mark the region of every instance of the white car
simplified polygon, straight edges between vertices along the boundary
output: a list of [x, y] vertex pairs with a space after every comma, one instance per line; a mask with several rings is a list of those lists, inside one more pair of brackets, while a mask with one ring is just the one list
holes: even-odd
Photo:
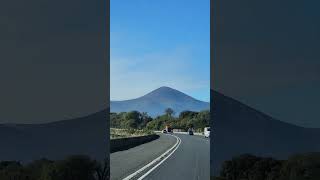
[[210, 127], [205, 127], [204, 130], [204, 135], [206, 138], [210, 138], [210, 130], [211, 132]]

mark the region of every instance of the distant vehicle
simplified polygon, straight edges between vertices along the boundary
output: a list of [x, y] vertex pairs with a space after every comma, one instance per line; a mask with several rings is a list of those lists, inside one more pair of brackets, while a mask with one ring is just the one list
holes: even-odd
[[190, 135], [194, 135], [193, 131], [190, 127], [188, 130], [188, 134]]
[[161, 131], [163, 132], [161, 133], [167, 133], [167, 130], [165, 129]]
[[165, 128], [165, 129], [168, 133], [172, 133], [172, 129], [168, 124]]
[[204, 130], [204, 135], [206, 138], [210, 138], [210, 131], [211, 131], [210, 127], [205, 127]]

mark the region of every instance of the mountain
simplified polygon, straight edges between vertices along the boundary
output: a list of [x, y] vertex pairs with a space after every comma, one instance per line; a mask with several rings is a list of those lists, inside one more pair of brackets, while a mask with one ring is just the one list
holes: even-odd
[[87, 155], [98, 160], [102, 160], [108, 152], [108, 145], [107, 141], [108, 137], [108, 128], [107, 121], [108, 123], [107, 109], [84, 117], [43, 124], [0, 124], [0, 161], [5, 160], [18, 160], [24, 162], [28, 162], [36, 159], [45, 158], [56, 160], [57, 159], [62, 159], [69, 155], [82, 154]]
[[196, 99], [170, 87], [161, 87], [141, 97], [134, 99], [130, 100], [118, 101], [111, 101], [110, 104], [111, 108], [111, 112], [126, 112], [136, 110], [142, 112], [147, 112], [150, 116], [154, 117], [158, 115], [163, 115], [165, 108], [172, 108], [178, 116], [180, 112], [187, 110], [194, 111], [209, 110], [210, 106], [209, 102], [204, 102]]
[[320, 133], [320, 129], [306, 128], [283, 122], [273, 118], [238, 101], [215, 91], [211, 91], [212, 111], [212, 120], [213, 126], [211, 145], [212, 172], [218, 173], [221, 167], [223, 161], [228, 160], [237, 155], [245, 153], [249, 153], [260, 156], [269, 156], [281, 159], [285, 159], [292, 154], [305, 152], [320, 151], [320, 145], [319, 141]]

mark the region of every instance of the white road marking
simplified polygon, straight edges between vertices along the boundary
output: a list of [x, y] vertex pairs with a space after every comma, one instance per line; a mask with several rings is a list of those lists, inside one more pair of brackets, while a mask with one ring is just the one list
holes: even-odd
[[159, 166], [167, 159], [177, 150], [181, 143], [181, 139], [179, 137], [175, 136], [175, 137], [179, 139], [179, 143], [175, 149], [164, 159], [156, 165], [142, 176], [137, 180], [141, 180], [143, 179], [153, 171]]
[[[135, 172], [131, 174], [122, 180], [129, 180], [133, 178], [146, 169], [150, 167], [160, 160], [164, 157], [165, 157], [165, 158], [157, 164], [151, 169], [138, 179], [139, 180], [141, 180], [149, 174], [157, 167], [161, 164], [169, 157], [174, 153], [181, 143], [181, 139], [178, 137], [174, 135], [171, 136], [173, 136], [177, 139], [176, 143], [169, 149], [164, 153], [152, 161]], [[167, 154], [171, 151], [173, 151], [168, 155]], [[167, 157], [166, 157], [164, 156], [168, 156]]]

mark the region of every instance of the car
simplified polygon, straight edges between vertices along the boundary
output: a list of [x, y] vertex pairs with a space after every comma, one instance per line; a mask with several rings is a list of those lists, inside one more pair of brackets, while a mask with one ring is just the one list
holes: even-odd
[[210, 127], [205, 127], [204, 130], [204, 137], [209, 138], [210, 138], [210, 131], [211, 131]]
[[194, 135], [193, 131], [190, 127], [188, 130], [188, 134], [190, 135]]
[[165, 129], [167, 133], [172, 133], [172, 128], [168, 125], [166, 125]]
[[167, 133], [167, 130], [165, 129], [161, 131], [163, 132], [161, 133]]

